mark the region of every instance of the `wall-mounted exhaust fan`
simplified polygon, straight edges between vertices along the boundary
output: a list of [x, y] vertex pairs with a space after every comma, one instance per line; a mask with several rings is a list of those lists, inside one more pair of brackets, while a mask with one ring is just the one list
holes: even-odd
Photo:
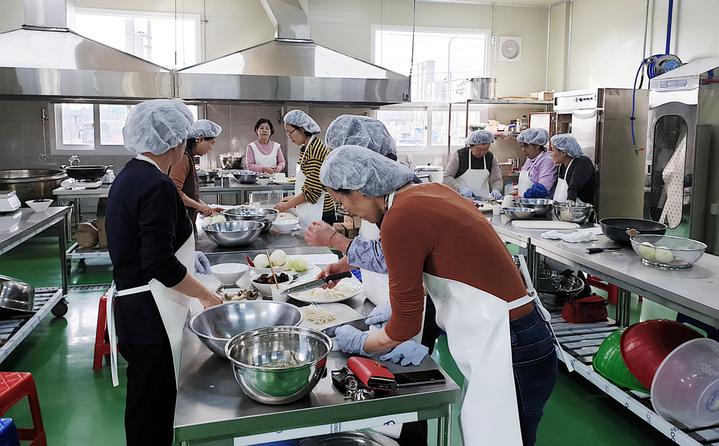
[[521, 62], [521, 44], [522, 40], [521, 37], [516, 37], [500, 36], [499, 43], [499, 51], [498, 60], [501, 62]]

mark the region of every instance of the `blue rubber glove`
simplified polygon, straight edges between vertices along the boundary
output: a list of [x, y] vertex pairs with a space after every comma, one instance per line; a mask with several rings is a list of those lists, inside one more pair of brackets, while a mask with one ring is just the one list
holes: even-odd
[[385, 302], [375, 307], [365, 320], [365, 322], [368, 326], [373, 324], [376, 328], [380, 328], [384, 327], [389, 320], [391, 316], [392, 312], [391, 306], [389, 302]]
[[500, 191], [496, 189], [495, 189], [493, 190], [492, 190], [491, 194], [494, 200], [500, 200], [502, 199], [502, 195]]
[[466, 186], [461, 186], [459, 189], [459, 193], [465, 197], [469, 199], [475, 198], [474, 197], [474, 193], [472, 189], [470, 187]]
[[401, 361], [401, 366], [408, 366], [410, 363], [417, 367], [421, 363], [423, 359], [428, 353], [428, 347], [411, 340], [408, 340], [399, 345], [388, 353], [380, 357], [381, 361], [390, 360], [394, 363]]
[[369, 333], [361, 331], [358, 329], [349, 325], [345, 325], [337, 328], [335, 332], [335, 340], [342, 351], [352, 354], [359, 354], [365, 356], [371, 356], [365, 352], [363, 348]]
[[197, 251], [195, 254], [195, 272], [199, 274], [207, 275], [211, 274], [211, 266], [209, 261], [205, 255], [201, 252]]

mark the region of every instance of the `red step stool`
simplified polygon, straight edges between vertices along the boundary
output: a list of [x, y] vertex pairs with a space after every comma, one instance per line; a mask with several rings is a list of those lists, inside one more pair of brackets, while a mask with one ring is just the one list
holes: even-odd
[[103, 356], [110, 354], [109, 333], [108, 335], [106, 319], [107, 315], [106, 311], [107, 299], [107, 291], [100, 299], [98, 311], [98, 318], [96, 330], [96, 334], [93, 365], [93, 370], [101, 370], [103, 366], [102, 364]]
[[[608, 303], [616, 305], [617, 303], [618, 290], [617, 286], [604, 282], [597, 278], [591, 275], [587, 275], [587, 280], [590, 286], [606, 291], [608, 295], [607, 299]], [[643, 300], [641, 296], [638, 297], [640, 302]]]
[[28, 398], [33, 426], [31, 429], [23, 428], [17, 429], [19, 439], [25, 441], [31, 441], [30, 446], [47, 446], [46, 436], [43, 425], [37, 392], [34, 380], [31, 374], [26, 372], [0, 372], [0, 416], [4, 415], [7, 410], [25, 397]]

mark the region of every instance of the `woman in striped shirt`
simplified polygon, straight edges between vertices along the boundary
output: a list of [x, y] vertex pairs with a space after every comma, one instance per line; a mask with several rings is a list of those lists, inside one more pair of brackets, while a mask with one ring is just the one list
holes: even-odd
[[321, 166], [329, 152], [322, 141], [315, 135], [320, 132], [320, 127], [310, 116], [299, 110], [292, 110], [285, 115], [284, 120], [285, 132], [292, 142], [300, 146], [300, 153], [298, 167], [296, 171], [295, 196], [283, 198], [275, 207], [279, 212], [285, 212], [292, 208], [296, 208], [300, 223], [305, 229], [313, 221], [323, 220], [331, 225], [335, 222], [334, 203], [330, 196], [325, 193], [319, 179], [319, 174]]

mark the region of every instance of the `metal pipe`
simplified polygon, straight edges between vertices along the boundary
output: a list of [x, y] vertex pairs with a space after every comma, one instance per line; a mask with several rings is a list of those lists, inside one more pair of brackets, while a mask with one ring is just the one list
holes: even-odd
[[669, 0], [668, 9], [667, 33], [666, 36], [666, 45], [665, 54], [670, 54], [671, 26], [672, 28], [673, 5], [673, 0]]
[[547, 7], [548, 13], [547, 36], [546, 48], [545, 67], [545, 86], [544, 90], [547, 91], [548, 89], [548, 84], [549, 62], [550, 39], [551, 27], [551, 7]]
[[573, 1], [569, 1], [569, 21], [568, 25], [567, 46], [567, 60], [566, 71], [565, 86], [564, 90], [570, 90], [571, 58], [572, 27], [573, 7]]

